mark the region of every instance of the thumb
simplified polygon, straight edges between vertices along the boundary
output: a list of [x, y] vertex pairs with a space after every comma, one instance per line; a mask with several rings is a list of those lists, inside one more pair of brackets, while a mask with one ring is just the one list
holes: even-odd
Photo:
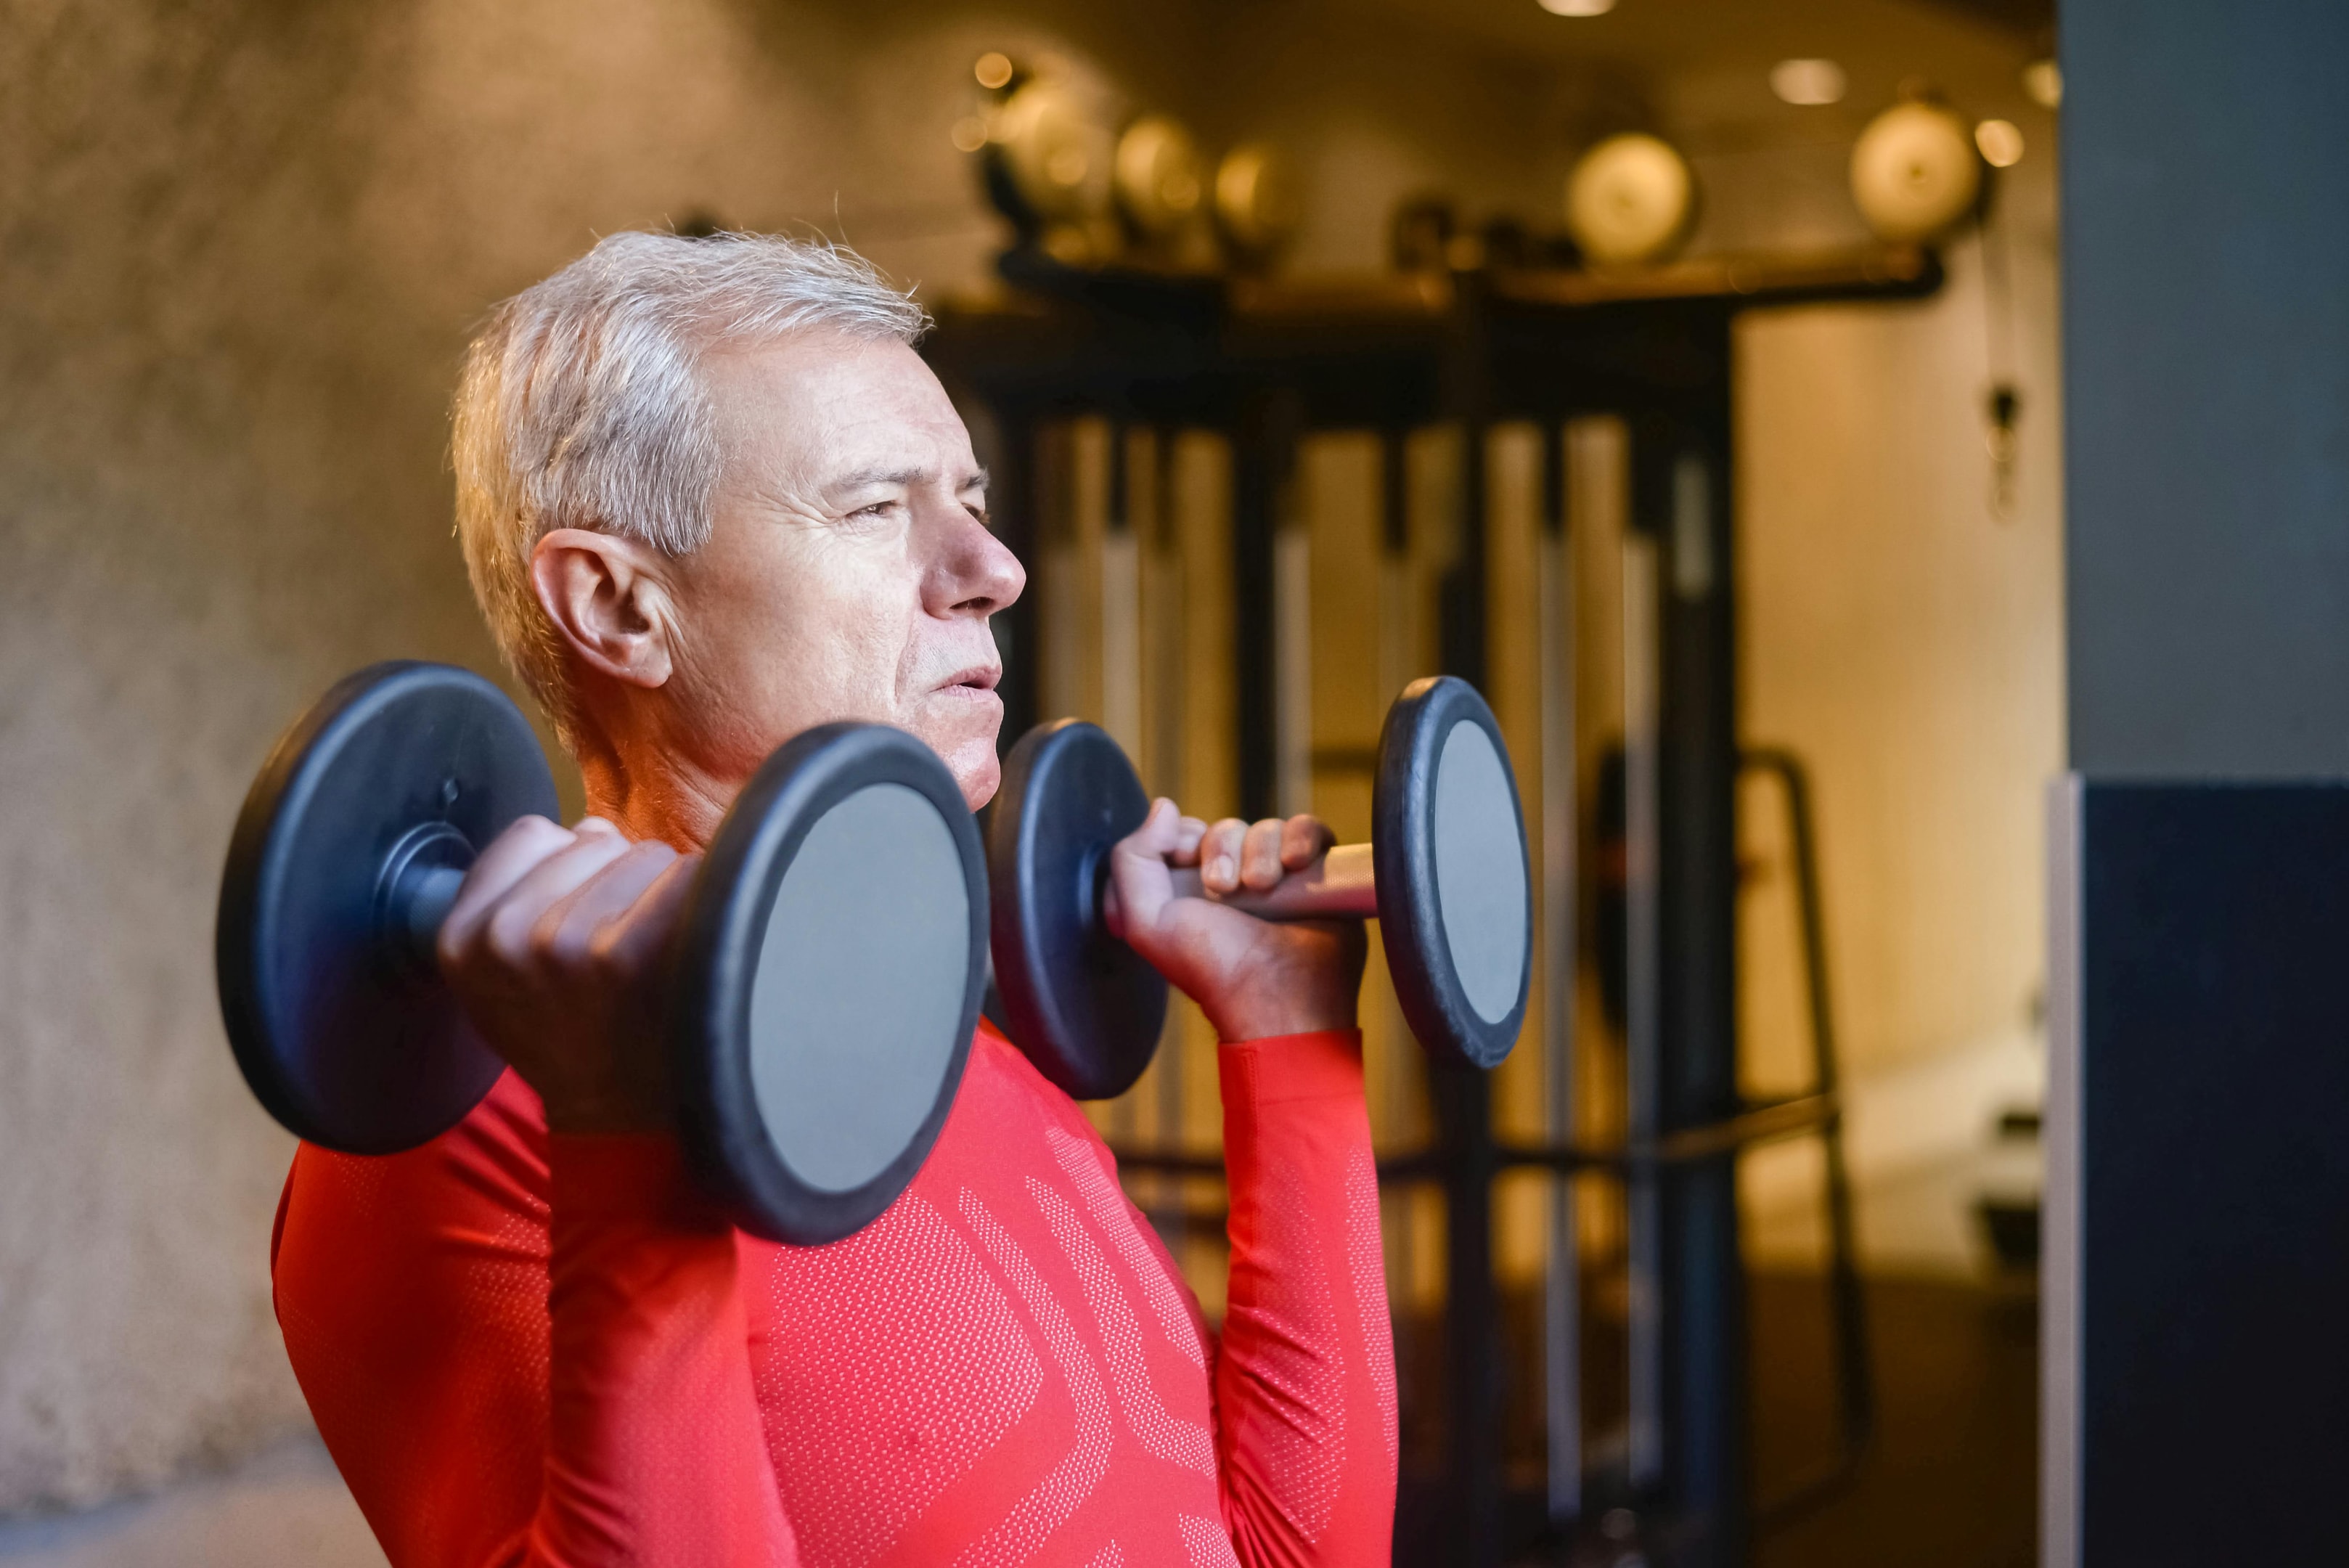
[[1180, 836], [1180, 814], [1171, 799], [1155, 799], [1143, 825], [1113, 846], [1111, 856], [1109, 883], [1103, 915], [1112, 935], [1126, 940], [1129, 930], [1154, 929], [1174, 892], [1165, 857], [1176, 851]]

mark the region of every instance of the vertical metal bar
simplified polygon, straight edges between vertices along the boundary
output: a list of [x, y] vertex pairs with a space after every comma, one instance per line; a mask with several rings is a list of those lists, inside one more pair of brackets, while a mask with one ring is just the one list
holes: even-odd
[[[1627, 1123], [1633, 1139], [1652, 1139], [1661, 1128], [1661, 946], [1658, 562], [1653, 538], [1632, 531], [1623, 538], [1621, 602], [1626, 817], [1627, 950]], [[1635, 1172], [1627, 1182], [1629, 1480], [1636, 1492], [1660, 1485], [1663, 1468], [1663, 1384], [1661, 1313], [1661, 1196], [1652, 1168]]]
[[[1182, 573], [1177, 480], [1177, 431], [1163, 426], [1150, 433], [1145, 492], [1149, 499], [1144, 541], [1148, 566], [1146, 607], [1150, 639], [1147, 723], [1150, 787], [1181, 800], [1185, 794], [1185, 585]], [[1170, 1009], [1155, 1067], [1155, 1136], [1159, 1147], [1174, 1152], [1185, 1147], [1185, 1101], [1186, 1015], [1180, 1007]], [[1156, 1222], [1162, 1236], [1180, 1264], [1185, 1259], [1188, 1223], [1183, 1177], [1170, 1174], [1159, 1181]]]
[[[1738, 1108], [1735, 1014], [1735, 748], [1733, 628], [1727, 476], [1729, 437], [1725, 386], [1718, 400], [1659, 429], [1646, 456], [1651, 504], [1666, 548], [1659, 745], [1661, 950], [1665, 958], [1659, 1012], [1661, 1129], [1669, 1132], [1733, 1116]], [[1664, 1492], [1692, 1534], [1686, 1568], [1731, 1568], [1744, 1562], [1747, 1510], [1745, 1328], [1733, 1152], [1675, 1168], [1662, 1179], [1661, 1288], [1664, 1365]], [[1728, 359], [1724, 324], [1719, 352]]]
[[1143, 718], [1140, 541], [1133, 525], [1127, 426], [1112, 421], [1108, 429], [1107, 504], [1100, 553], [1100, 646], [1102, 727], [1139, 765], [1143, 754]]
[[[1487, 1073], [1437, 1069], [1433, 1075], [1447, 1147], [1446, 1210], [1446, 1340], [1453, 1489], [1460, 1512], [1459, 1562], [1465, 1568], [1491, 1568], [1501, 1561], [1503, 1494], [1502, 1387], [1497, 1284], [1494, 1269], [1492, 1202], [1498, 1165], [1491, 1127], [1491, 1082]], [[1481, 687], [1485, 678], [1487, 478], [1487, 430], [1475, 412], [1484, 406], [1473, 374], [1459, 404], [1471, 410], [1462, 428], [1459, 556], [1444, 585], [1442, 638], [1446, 670]]]
[[1275, 707], [1275, 811], [1283, 816], [1313, 811], [1311, 680], [1312, 608], [1310, 585], [1310, 537], [1304, 519], [1297, 514], [1297, 487], [1293, 481], [1282, 488], [1279, 517], [1275, 530], [1273, 556], [1275, 619], [1274, 659], [1277, 689]]
[[1235, 443], [1233, 510], [1235, 685], [1240, 815], [1252, 819], [1273, 814], [1278, 793], [1278, 763], [1276, 534], [1293, 454], [1295, 414], [1294, 399], [1275, 391], [1257, 398], [1245, 412]]
[[[1859, 1274], [1851, 1188], [1839, 1108], [1820, 1128], [1825, 1165], [1823, 1200], [1829, 1238], [1828, 1288], [1840, 1422], [1840, 1448], [1835, 1459], [1755, 1509], [1758, 1523], [1773, 1526], [1833, 1496], [1855, 1476], [1874, 1432], [1874, 1392], [1864, 1293]], [[1831, 1098], [1839, 1093], [1839, 1068], [1829, 985], [1823, 903], [1807, 772], [1797, 756], [1783, 748], [1750, 748], [1743, 753], [1742, 766], [1765, 773], [1778, 782], [1786, 812], [1812, 1037], [1814, 1092]]]
[[[1555, 1146], [1571, 1142], [1575, 1132], [1576, 871], [1578, 835], [1575, 683], [1575, 609], [1568, 545], [1565, 429], [1553, 421], [1543, 431], [1543, 504], [1539, 548], [1538, 630], [1541, 707], [1541, 838], [1543, 863], [1544, 1020], [1548, 1137]], [[1581, 1512], [1582, 1459], [1579, 1335], [1579, 1262], [1573, 1178], [1562, 1172], [1553, 1182], [1545, 1295], [1545, 1400], [1549, 1517], [1556, 1524], [1570, 1525]]]
[[[1417, 612], [1411, 555], [1409, 432], [1392, 429], [1380, 431], [1381, 552], [1379, 584], [1379, 676], [1381, 693], [1390, 701], [1418, 673]], [[1383, 1128], [1390, 1136], [1412, 1125], [1419, 1075], [1400, 1006], [1391, 986], [1381, 989], [1381, 1002], [1385, 1011], [1385, 1051], [1380, 1086]], [[1416, 1216], [1424, 1194], [1408, 1188], [1399, 1190], [1381, 1213], [1390, 1278], [1402, 1282], [1399, 1298], [1411, 1302], [1417, 1282]]]

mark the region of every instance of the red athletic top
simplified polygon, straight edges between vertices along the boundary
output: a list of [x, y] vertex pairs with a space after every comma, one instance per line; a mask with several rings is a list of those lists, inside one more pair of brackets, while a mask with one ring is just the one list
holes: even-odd
[[1395, 1385], [1358, 1035], [1305, 1034], [1220, 1048], [1231, 1206], [1228, 1313], [1218, 1345], [1158, 1238], [1118, 1189], [1112, 1158], [1076, 1106], [985, 1026], [939, 1140], [910, 1189], [864, 1231], [822, 1249], [775, 1246], [736, 1232], [688, 1182], [667, 1137], [549, 1136], [536, 1097], [510, 1073], [460, 1126], [424, 1147], [384, 1158], [297, 1151], [272, 1241], [276, 1307], [291, 1360], [329, 1449], [396, 1568], [616, 1564], [912, 1565], [1048, 1563], [1073, 1568], [1383, 1563], [1390, 1556], [1396, 1455]]

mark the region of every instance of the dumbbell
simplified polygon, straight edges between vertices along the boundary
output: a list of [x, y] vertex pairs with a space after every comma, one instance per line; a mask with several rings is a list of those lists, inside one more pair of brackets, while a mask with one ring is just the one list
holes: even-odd
[[[916, 1175], [944, 1122], [964, 1069], [985, 981], [985, 870], [977, 829], [951, 774], [924, 743], [885, 725], [827, 724], [795, 738], [771, 756], [735, 801], [694, 877], [667, 973], [667, 1063], [681, 1137], [696, 1172], [746, 1231], [779, 1241], [812, 1245], [843, 1237], [879, 1215]], [[476, 674], [435, 663], [389, 662], [361, 670], [331, 689], [278, 742], [246, 798], [226, 860], [216, 932], [218, 985], [228, 1036], [248, 1085], [277, 1121], [305, 1139], [349, 1154], [386, 1154], [424, 1144], [460, 1121], [498, 1079], [503, 1064], [468, 1025], [434, 961], [435, 937], [477, 852], [520, 816], [557, 813], [554, 781], [528, 722], [503, 692]]]
[[[1531, 888], [1522, 815], [1505, 743], [1489, 707], [1466, 681], [1437, 676], [1410, 685], [1382, 723], [1374, 790], [1372, 842], [1339, 846], [1268, 893], [1215, 895], [1221, 902], [1273, 919], [1377, 917], [1394, 988], [1412, 1032], [1438, 1061], [1485, 1070], [1496, 1065], [1513, 1048], [1528, 1001], [1532, 952]], [[1147, 1066], [1164, 1026], [1166, 983], [1144, 960], [1110, 934], [1102, 915], [1111, 848], [1145, 819], [1150, 800], [1122, 749], [1098, 726], [1069, 719], [1032, 729], [1010, 752], [988, 836], [991, 949], [1008, 1032], [1046, 1076], [1077, 1099], [1111, 1098], [1126, 1091]], [[1205, 897], [1197, 871], [1176, 870], [1175, 891]]]

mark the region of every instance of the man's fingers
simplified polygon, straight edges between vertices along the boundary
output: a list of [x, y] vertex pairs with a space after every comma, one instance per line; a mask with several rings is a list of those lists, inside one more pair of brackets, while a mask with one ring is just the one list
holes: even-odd
[[1170, 863], [1179, 866], [1195, 866], [1198, 864], [1200, 846], [1207, 831], [1207, 826], [1203, 820], [1189, 816], [1180, 818], [1175, 847], [1170, 857]]
[[1278, 818], [1266, 818], [1254, 823], [1247, 828], [1243, 843], [1241, 877], [1247, 888], [1256, 891], [1265, 891], [1278, 884], [1283, 875], [1282, 841], [1285, 824]]
[[551, 905], [542, 917], [533, 940], [574, 957], [583, 957], [593, 950], [599, 932], [606, 924], [624, 915], [678, 857], [667, 844], [653, 841], [629, 846], [620, 856], [598, 870], [571, 894]]
[[623, 913], [604, 924], [597, 931], [594, 951], [606, 966], [638, 970], [655, 958], [675, 930], [703, 858], [698, 853], [676, 857], [667, 862]]
[[1335, 835], [1320, 819], [1309, 814], [1288, 817], [1281, 826], [1279, 854], [1283, 868], [1292, 872], [1305, 869], [1335, 844]]
[[1220, 819], [1206, 828], [1196, 851], [1205, 889], [1210, 893], [1229, 894], [1240, 887], [1241, 853], [1248, 825], [1236, 818]]
[[468, 943], [474, 930], [509, 889], [545, 859], [575, 843], [577, 835], [542, 816], [529, 815], [519, 818], [495, 837], [469, 868], [458, 896], [442, 922], [438, 944], [444, 954], [455, 951]]
[[529, 956], [534, 933], [550, 907], [566, 898], [629, 850], [627, 841], [616, 833], [588, 832], [575, 835], [574, 843], [545, 858], [518, 879], [494, 905], [479, 931], [477, 939], [509, 961], [518, 962]]

